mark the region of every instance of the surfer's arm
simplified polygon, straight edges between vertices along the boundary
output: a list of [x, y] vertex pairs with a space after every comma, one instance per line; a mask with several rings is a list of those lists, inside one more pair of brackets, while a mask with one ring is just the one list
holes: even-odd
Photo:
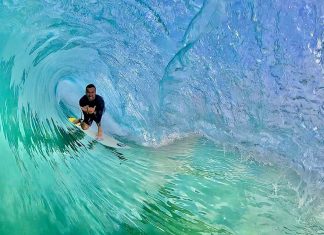
[[88, 114], [89, 112], [89, 106], [86, 101], [85, 98], [86, 100], [85, 96], [83, 97], [79, 100], [79, 104], [80, 108], [83, 112], [84, 114]]
[[97, 106], [96, 109], [96, 114], [100, 116], [102, 116], [104, 112], [105, 108], [105, 103], [103, 99], [100, 99], [96, 106]]

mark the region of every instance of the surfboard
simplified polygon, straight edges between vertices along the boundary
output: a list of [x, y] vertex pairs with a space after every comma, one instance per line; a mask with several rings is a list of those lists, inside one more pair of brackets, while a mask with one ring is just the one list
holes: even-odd
[[103, 134], [103, 138], [101, 139], [96, 139], [97, 131], [93, 130], [90, 128], [86, 130], [83, 130], [81, 127], [80, 123], [77, 123], [76, 125], [75, 121], [77, 121], [77, 118], [73, 117], [69, 117], [68, 119], [71, 123], [77, 127], [90, 137], [94, 139], [103, 145], [114, 148], [130, 148], [127, 145], [117, 140], [112, 137], [105, 134]]

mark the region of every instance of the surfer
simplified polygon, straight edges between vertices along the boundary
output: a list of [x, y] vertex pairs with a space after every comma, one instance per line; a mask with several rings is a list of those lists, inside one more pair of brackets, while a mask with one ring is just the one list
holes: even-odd
[[105, 110], [105, 104], [104, 100], [101, 96], [96, 94], [96, 87], [92, 84], [90, 84], [86, 86], [86, 94], [82, 97], [80, 98], [79, 103], [80, 106], [83, 113], [84, 119], [80, 119], [75, 122], [81, 122], [81, 127], [83, 130], [87, 130], [92, 124], [93, 121], [95, 121], [97, 125], [98, 129], [97, 136], [98, 140], [103, 138], [103, 132], [101, 124], [101, 119], [103, 114]]

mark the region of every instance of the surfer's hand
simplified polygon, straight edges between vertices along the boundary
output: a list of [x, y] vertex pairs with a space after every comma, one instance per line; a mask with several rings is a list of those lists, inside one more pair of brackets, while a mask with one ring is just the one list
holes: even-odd
[[89, 106], [87, 105], [82, 107], [81, 106], [82, 111], [86, 112], [87, 114]]
[[95, 110], [96, 106], [94, 107], [89, 107], [88, 109], [88, 113], [91, 114], [95, 113]]

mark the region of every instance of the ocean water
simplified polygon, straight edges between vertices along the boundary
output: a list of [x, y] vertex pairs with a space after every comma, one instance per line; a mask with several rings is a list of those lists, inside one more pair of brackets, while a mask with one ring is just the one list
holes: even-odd
[[[315, 0], [295, 1], [193, 1], [127, 1], [9, 1], [1, 0], [0, 6], [0, 234], [256, 234], [324, 234], [324, 81], [323, 58], [324, 34], [324, 3]], [[106, 147], [88, 137], [66, 120], [68, 116], [80, 116], [78, 101], [88, 83], [94, 83], [106, 102], [106, 112], [103, 118], [104, 132], [129, 145], [130, 149], [115, 149]]]

